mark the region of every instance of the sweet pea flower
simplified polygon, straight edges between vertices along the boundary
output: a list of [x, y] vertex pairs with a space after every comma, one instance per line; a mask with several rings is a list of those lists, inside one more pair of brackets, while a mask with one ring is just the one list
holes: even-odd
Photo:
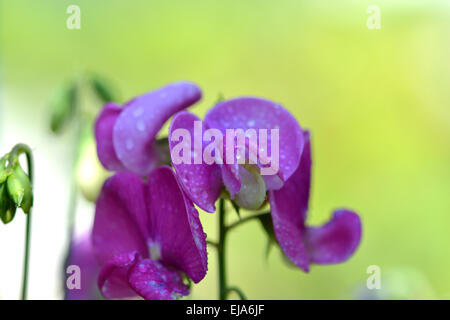
[[[267, 191], [280, 189], [283, 185], [294, 173], [299, 164], [304, 144], [303, 132], [297, 121], [287, 110], [277, 103], [262, 98], [248, 97], [242, 97], [221, 102], [214, 106], [207, 114], [203, 123], [197, 116], [185, 111], [180, 112], [174, 116], [169, 129], [169, 144], [171, 152], [172, 161], [184, 189], [194, 203], [207, 212], [215, 212], [215, 201], [220, 196], [223, 184], [229, 193], [231, 198], [240, 206], [247, 209], [258, 209], [266, 199]], [[179, 155], [182, 144], [191, 145], [191, 141], [180, 141], [180, 136], [185, 132], [192, 136], [200, 129], [195, 126], [201, 122], [201, 131], [206, 131], [200, 143], [190, 155], [194, 163], [177, 162], [173, 160]], [[235, 138], [218, 141], [220, 136], [226, 136], [230, 129], [240, 129], [245, 138], [243, 154], [238, 151], [238, 133]], [[271, 150], [272, 161], [276, 155], [278, 171], [270, 175], [260, 175], [267, 164], [268, 150]], [[199, 154], [210, 154], [220, 161], [212, 163], [195, 161], [195, 157]], [[243, 157], [257, 159], [251, 164], [242, 164]], [[266, 135], [256, 134], [256, 130], [266, 130]], [[277, 141], [272, 141], [272, 132], [276, 133]], [[211, 153], [211, 145], [216, 149]], [[267, 135], [267, 131], [271, 131], [271, 135]]]
[[197, 212], [193, 204], [180, 187], [173, 170], [167, 166], [161, 166], [152, 171], [145, 182], [136, 174], [129, 172], [117, 173], [106, 181], [97, 202], [93, 233], [93, 246], [96, 257], [101, 267], [98, 283], [101, 293], [107, 298], [130, 298], [141, 297], [145, 299], [173, 299], [189, 294], [189, 289], [183, 280], [184, 274], [196, 283], [203, 279], [207, 270], [206, 235], [203, 231]]
[[163, 125], [173, 114], [190, 106], [201, 98], [201, 91], [197, 85], [185, 81], [172, 83], [161, 88], [137, 97], [125, 104], [123, 108], [114, 103], [109, 103], [104, 106], [95, 123], [95, 135], [97, 143], [97, 152], [100, 161], [105, 168], [112, 171], [131, 171], [144, 177], [164, 159], [163, 155], [155, 140], [156, 135]]
[[304, 135], [305, 144], [300, 163], [293, 175], [287, 180], [281, 189], [269, 191], [269, 197], [272, 220], [276, 238], [285, 255], [298, 267], [309, 273], [309, 263], [322, 264], [330, 264], [344, 262], [353, 254], [358, 247], [361, 239], [361, 222], [359, 216], [353, 211], [346, 209], [335, 210], [330, 221], [319, 227], [306, 226], [305, 221], [307, 216], [311, 181], [311, 155], [310, 134], [306, 131]]

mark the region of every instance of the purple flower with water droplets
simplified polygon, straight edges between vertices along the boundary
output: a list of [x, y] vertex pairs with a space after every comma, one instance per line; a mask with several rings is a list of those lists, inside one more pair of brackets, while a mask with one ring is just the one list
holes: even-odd
[[[279, 141], [274, 141], [277, 145], [279, 158], [278, 162], [279, 170], [273, 175], [266, 175], [262, 176], [257, 172], [265, 166], [259, 162], [254, 166], [244, 166], [238, 163], [236, 151], [231, 162], [224, 157], [228, 150], [236, 148], [236, 141], [223, 141], [223, 164], [214, 163], [208, 164], [204, 162], [197, 164], [173, 163], [184, 188], [196, 205], [208, 212], [215, 212], [214, 202], [218, 199], [223, 185], [225, 186], [231, 197], [241, 206], [248, 209], [257, 209], [262, 205], [266, 197], [266, 191], [280, 189], [283, 184], [295, 171], [299, 163], [303, 149], [304, 141], [302, 129], [294, 117], [280, 105], [266, 99], [250, 97], [242, 97], [220, 102], [208, 112], [202, 124], [204, 130], [211, 129], [217, 130], [225, 136], [228, 129], [241, 129], [246, 132], [250, 129], [278, 130]], [[194, 135], [194, 123], [201, 120], [189, 112], [183, 111], [174, 116], [169, 129], [169, 143], [173, 159], [176, 146], [180, 142], [174, 141], [173, 136], [177, 129], [184, 129]], [[272, 142], [269, 138], [265, 145], [266, 150], [272, 150]], [[200, 152], [204, 152], [208, 145], [204, 140]], [[246, 140], [246, 155], [252, 147]], [[256, 145], [260, 146], [262, 141], [258, 135]]]
[[[214, 202], [219, 198], [223, 184], [234, 201], [242, 207], [249, 209], [258, 209], [268, 197], [271, 207], [271, 213], [276, 237], [280, 246], [288, 258], [300, 268], [308, 272], [310, 263], [324, 264], [343, 262], [351, 256], [359, 245], [361, 234], [361, 224], [359, 216], [352, 211], [344, 209], [335, 211], [332, 219], [326, 224], [320, 227], [309, 227], [305, 226], [309, 197], [311, 160], [310, 133], [302, 130], [294, 117], [280, 105], [265, 99], [244, 97], [221, 102], [210, 110], [201, 124], [203, 130], [212, 129], [218, 130], [225, 136], [228, 129], [241, 129], [246, 132], [251, 129], [279, 130], [278, 141], [268, 141], [265, 147], [271, 150], [271, 145], [278, 142], [279, 171], [272, 175], [260, 175], [263, 167], [260, 161], [252, 165], [243, 165], [235, 161], [227, 162], [222, 153], [223, 163], [176, 163], [172, 161], [184, 189], [194, 203], [206, 211], [215, 212]], [[174, 116], [169, 129], [170, 144], [172, 159], [177, 155], [178, 147], [181, 142], [177, 141], [177, 130], [182, 129], [195, 136], [196, 124], [201, 119], [190, 113], [183, 111]], [[223, 149], [235, 148], [236, 140], [228, 140], [223, 143]], [[200, 152], [208, 151], [208, 145], [203, 137]], [[246, 150], [245, 155], [249, 155], [252, 146], [246, 140], [245, 145]], [[262, 141], [257, 140], [257, 149]]]
[[186, 197], [179, 184], [172, 169], [166, 166], [161, 166], [151, 172], [145, 182], [138, 175], [128, 172], [117, 173], [106, 181], [97, 202], [93, 233], [93, 246], [96, 257], [101, 267], [98, 283], [101, 293], [107, 298], [133, 298], [137, 296], [146, 299], [173, 299], [189, 294], [189, 289], [183, 280], [185, 274], [196, 283], [203, 279], [207, 270], [206, 235], [203, 231], [197, 212], [190, 199]]
[[155, 140], [156, 135], [163, 125], [173, 114], [190, 106], [201, 98], [201, 91], [195, 84], [185, 81], [172, 83], [161, 88], [137, 97], [125, 104], [123, 108], [114, 103], [107, 103], [96, 120], [95, 129], [98, 157], [105, 168], [112, 171], [130, 171], [145, 176], [163, 160], [164, 155], [160, 150]]

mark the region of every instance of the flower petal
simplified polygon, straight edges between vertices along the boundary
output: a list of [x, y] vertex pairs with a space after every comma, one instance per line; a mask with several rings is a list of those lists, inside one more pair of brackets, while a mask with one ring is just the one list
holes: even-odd
[[143, 176], [148, 174], [159, 162], [158, 154], [155, 149], [154, 142], [156, 135], [163, 125], [172, 115], [181, 110], [190, 106], [201, 98], [201, 91], [195, 84], [187, 82], [177, 82], [140, 96], [129, 102], [118, 118], [114, 127], [113, 136], [114, 147], [118, 157], [127, 169], [138, 174]]
[[189, 295], [189, 288], [183, 283], [183, 279], [181, 274], [164, 266], [161, 262], [147, 259], [138, 262], [131, 267], [128, 273], [128, 280], [132, 288], [142, 297], [149, 300], [173, 300], [179, 297]]
[[[179, 157], [178, 153], [172, 155], [172, 162], [180, 179], [181, 185], [192, 201], [202, 209], [208, 212], [215, 212], [215, 202], [220, 195], [222, 183], [220, 167], [216, 163], [206, 164], [203, 158], [203, 151], [207, 144], [203, 143], [203, 135], [198, 136], [194, 132], [194, 122], [201, 124], [202, 132], [205, 132], [205, 127], [198, 117], [188, 112], [184, 111], [175, 115], [171, 123], [169, 130], [169, 142], [171, 153], [174, 151], [176, 146], [185, 143], [186, 145], [185, 151], [189, 151], [188, 159], [190, 159], [190, 163], [186, 163], [178, 161], [174, 161], [175, 157]], [[184, 129], [186, 133], [189, 133], [190, 141], [182, 141], [188, 137], [173, 141], [171, 140], [176, 136], [172, 133], [179, 131], [178, 129]], [[198, 139], [199, 150], [194, 150], [194, 139]], [[201, 161], [199, 164], [194, 163], [194, 155], [199, 156]]]
[[305, 239], [311, 262], [319, 264], [327, 264], [344, 262], [353, 254], [359, 245], [361, 238], [361, 222], [359, 217], [355, 212], [348, 210], [342, 209], [334, 212], [332, 219], [324, 225], [319, 227], [307, 227], [305, 235]]
[[167, 166], [163, 166], [156, 169], [149, 175], [148, 182], [148, 191], [151, 233], [152, 246], [159, 246], [161, 254], [161, 260], [166, 265], [183, 271], [196, 283], [200, 281], [205, 276], [207, 269], [206, 235], [203, 231], [198, 215], [198, 213], [191, 201], [186, 197], [179, 184], [172, 169]]
[[103, 264], [107, 262], [115, 256], [119, 254], [135, 251], [139, 252], [144, 258], [148, 257], [148, 253], [146, 241], [148, 237], [148, 216], [146, 204], [144, 199], [145, 191], [144, 184], [138, 176], [131, 173], [122, 172], [116, 174], [105, 182], [97, 202], [93, 231], [93, 241], [94, 251], [99, 262]]
[[122, 108], [113, 103], [109, 103], [104, 106], [97, 119], [95, 125], [95, 136], [97, 144], [97, 152], [99, 160], [106, 169], [113, 171], [123, 171], [125, 168], [118, 158], [114, 149], [113, 140], [113, 129], [117, 119], [122, 111]]
[[[245, 131], [249, 129], [267, 129], [267, 153], [276, 160], [276, 155], [270, 154], [269, 150], [272, 150], [271, 133], [271, 129], [279, 129], [279, 173], [284, 182], [295, 172], [298, 166], [302, 152], [304, 143], [302, 130], [295, 118], [285, 109], [280, 105], [266, 99], [251, 97], [242, 97], [224, 101], [219, 103], [206, 114], [205, 121], [209, 128], [216, 128], [220, 130], [225, 134], [227, 129], [241, 129]], [[258, 136], [258, 151], [262, 145]]]
[[275, 234], [280, 246], [289, 259], [300, 268], [307, 272], [309, 271], [309, 257], [304, 242], [305, 222], [308, 206], [310, 188], [311, 168], [311, 156], [310, 137], [309, 132], [305, 132], [305, 146], [299, 166], [292, 176], [288, 179], [280, 190], [270, 192], [269, 197]]
[[137, 296], [137, 294], [130, 285], [128, 279], [128, 273], [131, 267], [134, 265], [138, 258], [138, 253], [136, 251], [132, 252], [119, 254], [115, 256], [102, 266], [98, 279], [98, 287], [104, 297], [110, 299], [133, 298]]

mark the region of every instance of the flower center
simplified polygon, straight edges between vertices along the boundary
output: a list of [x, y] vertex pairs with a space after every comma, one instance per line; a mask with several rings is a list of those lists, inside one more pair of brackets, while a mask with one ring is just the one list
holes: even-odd
[[149, 253], [151, 260], [152, 260], [156, 261], [161, 259], [161, 247], [158, 243], [151, 240], [149, 240], [148, 243]]

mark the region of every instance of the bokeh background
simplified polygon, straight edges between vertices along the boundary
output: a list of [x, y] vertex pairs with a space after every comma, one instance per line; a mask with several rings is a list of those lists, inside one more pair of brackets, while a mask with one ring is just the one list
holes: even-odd
[[[63, 295], [64, 276], [63, 263], [67, 246], [67, 212], [72, 176], [78, 176], [79, 187], [88, 190], [103, 174], [98, 172], [93, 151], [80, 170], [73, 171], [74, 127], [70, 127], [60, 136], [53, 135], [49, 129], [50, 103], [54, 90], [67, 80], [89, 71], [106, 76], [120, 94], [120, 102], [173, 81], [184, 79], [198, 83], [203, 89], [204, 99], [190, 110], [202, 117], [221, 92], [226, 98], [244, 95], [261, 96], [280, 102], [295, 115], [303, 127], [312, 130], [314, 163], [311, 207], [308, 219], [311, 224], [326, 222], [333, 209], [344, 206], [356, 209], [362, 215], [364, 230], [361, 247], [347, 263], [331, 266], [314, 266], [309, 275], [285, 265], [277, 249], [264, 261], [265, 236], [257, 221], [247, 224], [230, 235], [228, 268], [230, 284], [238, 284], [251, 299], [353, 299], [378, 295], [365, 289], [368, 265], [381, 267], [382, 291], [387, 298], [450, 298], [450, 74], [450, 2], [446, 0], [349, 1], [264, 0], [191, 1], [113, 0], [0, 0], [0, 153], [5, 154], [17, 142], [27, 142], [34, 150], [36, 177], [29, 297], [35, 299], [60, 299]], [[0, 299], [16, 299], [20, 294], [25, 217], [20, 212], [10, 225], [0, 225]], [[213, 299], [217, 296], [216, 254], [210, 249], [208, 275], [193, 291], [192, 298]], [[78, 199], [77, 235], [90, 228], [94, 206], [80, 195]], [[81, 7], [81, 30], [66, 29], [67, 7], [75, 3]], [[381, 30], [369, 30], [366, 25], [368, 5], [377, 4], [381, 10]], [[204, 213], [200, 216], [210, 237], [216, 237], [216, 216]], [[83, 102], [96, 112], [102, 107], [94, 98], [87, 96]]]

